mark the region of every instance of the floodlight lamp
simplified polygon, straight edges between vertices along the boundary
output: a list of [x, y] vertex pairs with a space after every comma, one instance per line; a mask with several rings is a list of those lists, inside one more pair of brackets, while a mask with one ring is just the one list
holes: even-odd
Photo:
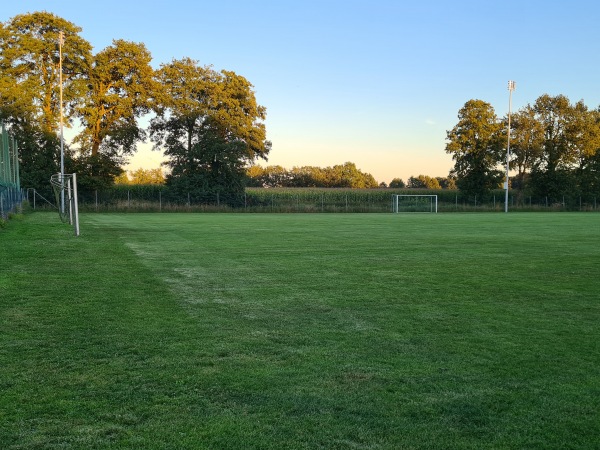
[[508, 81], [508, 90], [511, 91], [515, 90], [516, 86], [516, 85], [515, 81]]

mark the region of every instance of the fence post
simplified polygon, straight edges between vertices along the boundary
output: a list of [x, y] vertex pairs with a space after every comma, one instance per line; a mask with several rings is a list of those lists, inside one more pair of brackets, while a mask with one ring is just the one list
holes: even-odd
[[162, 192], [163, 191], [159, 190], [159, 212], [162, 212]]

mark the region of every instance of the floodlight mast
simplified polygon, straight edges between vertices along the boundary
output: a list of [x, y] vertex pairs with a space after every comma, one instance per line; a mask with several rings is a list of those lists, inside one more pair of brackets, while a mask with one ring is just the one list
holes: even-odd
[[507, 143], [506, 164], [506, 168], [505, 191], [505, 213], [509, 212], [508, 211], [509, 185], [509, 169], [510, 147], [511, 123], [511, 113], [512, 93], [515, 89], [516, 85], [515, 81], [508, 81], [509, 98], [508, 121]]
[[[62, 66], [62, 47], [64, 43], [64, 32], [60, 31], [58, 36], [59, 52], [59, 83], [60, 99], [59, 103], [60, 115], [60, 164], [61, 184], [64, 183], [64, 146], [63, 123], [63, 89]], [[60, 208], [62, 213], [64, 214], [65, 209], [64, 186], [61, 186], [61, 203]]]

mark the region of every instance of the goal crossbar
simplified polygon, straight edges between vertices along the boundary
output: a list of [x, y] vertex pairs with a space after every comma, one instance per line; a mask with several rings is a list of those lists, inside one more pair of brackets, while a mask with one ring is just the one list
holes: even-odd
[[[392, 194], [392, 210], [395, 214], [401, 212], [400, 203], [400, 198], [406, 198], [414, 200], [413, 202], [409, 202], [409, 205], [405, 208], [404, 212], [425, 212], [438, 213], [438, 195], [430, 195], [422, 194], [424, 195], [414, 194]], [[417, 207], [419, 203], [428, 207], [428, 211], [424, 209], [417, 211]], [[420, 199], [424, 200], [428, 200], [428, 202], [419, 201]]]

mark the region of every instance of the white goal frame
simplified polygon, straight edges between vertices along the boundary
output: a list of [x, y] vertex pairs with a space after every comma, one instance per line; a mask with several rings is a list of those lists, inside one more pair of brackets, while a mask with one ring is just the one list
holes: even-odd
[[77, 180], [76, 173], [68, 174], [57, 173], [52, 175], [50, 180], [55, 193], [58, 211], [60, 217], [63, 222], [69, 222], [72, 226], [73, 224], [75, 236], [80, 236], [77, 188]]
[[[438, 195], [420, 195], [396, 194], [392, 194], [392, 211], [395, 213], [403, 212], [400, 210], [399, 198], [404, 197], [409, 197], [417, 199], [418, 198], [430, 198], [430, 211], [418, 211], [423, 212], [438, 213]], [[410, 211], [403, 211], [408, 212]]]

